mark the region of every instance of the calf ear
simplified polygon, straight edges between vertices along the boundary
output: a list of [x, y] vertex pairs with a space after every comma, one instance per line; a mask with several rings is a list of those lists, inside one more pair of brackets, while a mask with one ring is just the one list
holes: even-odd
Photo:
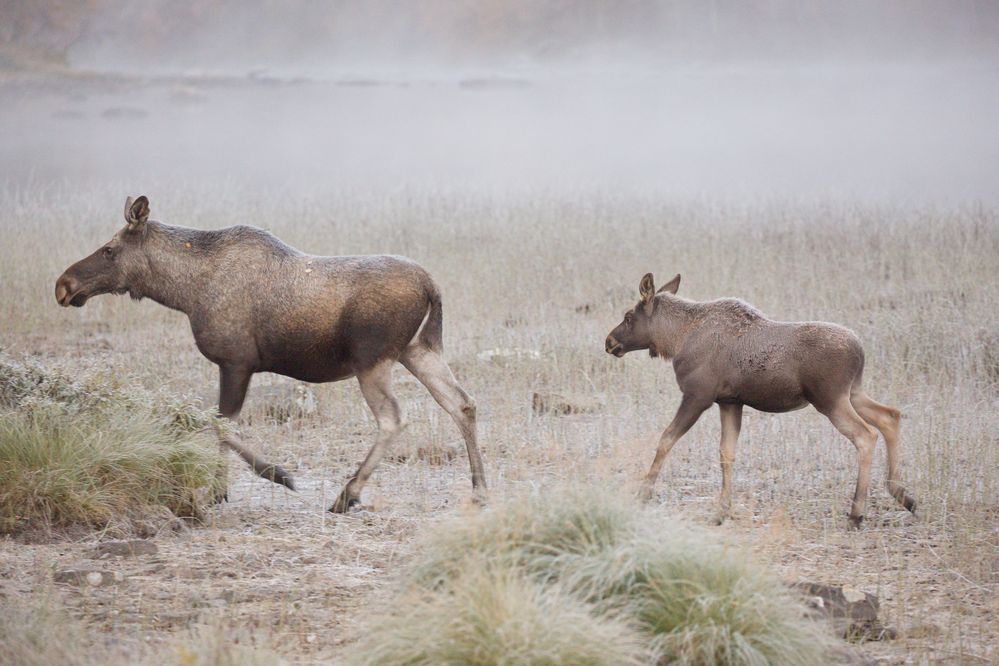
[[672, 280], [660, 287], [657, 293], [668, 292], [675, 295], [677, 293], [681, 278], [680, 274], [677, 274]]
[[655, 294], [654, 278], [652, 273], [647, 273], [642, 278], [639, 289], [643, 303], [647, 304], [651, 302]]
[[125, 219], [131, 229], [135, 229], [139, 228], [148, 220], [149, 214], [149, 203], [147, 197], [143, 196], [139, 196], [135, 201], [130, 197], [127, 198], [124, 211]]

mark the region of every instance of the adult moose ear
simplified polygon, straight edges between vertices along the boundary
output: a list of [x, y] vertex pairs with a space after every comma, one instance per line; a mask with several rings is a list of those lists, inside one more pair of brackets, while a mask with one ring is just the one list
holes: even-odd
[[652, 273], [647, 273], [642, 278], [639, 289], [643, 304], [650, 304], [655, 294], [654, 278]]
[[129, 196], [126, 201], [124, 212], [125, 219], [130, 229], [136, 230], [142, 227], [148, 219], [149, 215], [149, 203], [146, 196], [139, 196], [135, 201]]
[[660, 287], [656, 293], [667, 292], [675, 295], [677, 293], [681, 278], [680, 274], [677, 274], [674, 278], [667, 283]]

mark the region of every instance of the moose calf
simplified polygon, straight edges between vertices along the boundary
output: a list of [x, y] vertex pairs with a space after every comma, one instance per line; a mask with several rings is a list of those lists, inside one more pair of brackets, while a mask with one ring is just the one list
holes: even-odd
[[857, 447], [859, 455], [859, 473], [849, 518], [856, 528], [863, 519], [868, 491], [872, 458], [877, 441], [876, 427], [886, 439], [889, 493], [908, 510], [915, 513], [916, 503], [899, 481], [899, 446], [900, 412], [875, 401], [861, 389], [865, 355], [857, 337], [851, 330], [827, 322], [774, 322], [752, 306], [735, 298], [696, 303], [676, 296], [680, 274], [656, 291], [652, 273], [643, 276], [639, 289], [641, 300], [606, 337], [605, 351], [618, 357], [635, 350], [648, 350], [651, 356], [671, 360], [683, 396], [677, 413], [660, 438], [659, 447], [642, 489], [643, 498], [651, 499], [655, 481], [671, 448], [713, 403], [719, 404], [722, 430], [720, 452], [722, 479], [720, 521], [729, 515], [731, 504], [731, 478], [744, 404], [764, 412], [787, 412], [811, 404]]

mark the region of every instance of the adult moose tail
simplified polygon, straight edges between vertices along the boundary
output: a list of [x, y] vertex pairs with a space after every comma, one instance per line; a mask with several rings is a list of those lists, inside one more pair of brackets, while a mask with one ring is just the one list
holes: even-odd
[[427, 285], [429, 305], [429, 309], [419, 335], [420, 342], [429, 349], [439, 353], [443, 352], [443, 339], [442, 302], [440, 292], [436, 285], [431, 282]]

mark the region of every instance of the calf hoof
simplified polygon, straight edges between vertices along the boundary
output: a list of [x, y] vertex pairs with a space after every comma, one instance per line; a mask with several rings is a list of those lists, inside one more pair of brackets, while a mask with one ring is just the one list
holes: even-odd
[[917, 501], [916, 503], [915, 499], [908, 495], [904, 496], [903, 504], [904, 508], [910, 512], [911, 514], [916, 515]]
[[216, 505], [224, 503], [229, 501], [228, 493], [227, 489], [225, 490], [217, 491], [212, 493], [210, 497], [210, 504]]
[[639, 501], [647, 503], [652, 501], [655, 496], [654, 490], [652, 485], [645, 483], [639, 490], [637, 494], [637, 498]]
[[730, 517], [728, 511], [718, 511], [714, 516], [710, 524], [717, 526], [721, 526]]
[[474, 489], [471, 498], [472, 504], [479, 507], [485, 507], [488, 503], [488, 494], [484, 487], [478, 489]]
[[334, 503], [328, 510], [331, 513], [345, 514], [355, 507], [359, 507], [361, 504], [360, 498], [357, 496], [348, 495], [346, 490], [344, 490]]
[[850, 529], [854, 530], [858, 530], [861, 526], [863, 519], [863, 515], [858, 516], [850, 515], [849, 518], [849, 523]]

